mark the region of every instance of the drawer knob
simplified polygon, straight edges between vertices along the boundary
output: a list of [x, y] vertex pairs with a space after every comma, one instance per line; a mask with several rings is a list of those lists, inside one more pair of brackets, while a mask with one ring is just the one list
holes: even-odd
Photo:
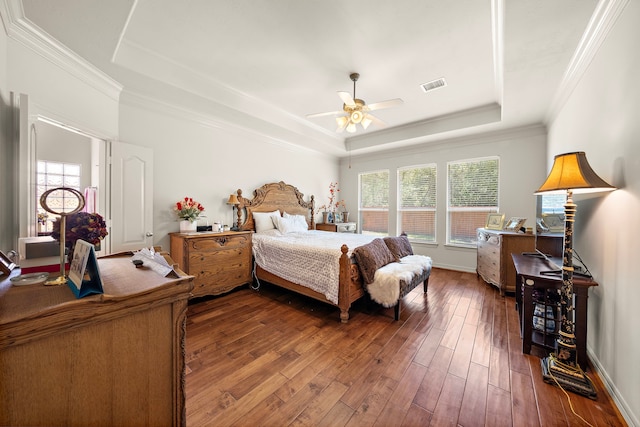
[[536, 282], [532, 279], [526, 279], [525, 282], [526, 285], [533, 286], [535, 283]]

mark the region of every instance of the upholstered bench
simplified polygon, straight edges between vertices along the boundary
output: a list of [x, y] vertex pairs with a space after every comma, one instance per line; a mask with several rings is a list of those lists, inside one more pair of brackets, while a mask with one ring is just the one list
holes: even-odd
[[401, 299], [422, 283], [425, 294], [428, 289], [428, 281], [432, 266], [432, 258], [421, 255], [415, 255], [405, 234], [398, 237], [389, 237], [382, 239], [375, 239], [370, 243], [354, 249], [354, 255], [358, 264], [367, 292], [372, 300], [386, 307], [394, 307], [394, 319], [399, 321]]

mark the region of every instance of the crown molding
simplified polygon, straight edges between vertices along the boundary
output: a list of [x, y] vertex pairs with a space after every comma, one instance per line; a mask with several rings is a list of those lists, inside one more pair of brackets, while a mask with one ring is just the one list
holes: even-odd
[[599, 49], [618, 19], [629, 0], [600, 0], [597, 5], [595, 10], [580, 41], [551, 103], [545, 118], [545, 123], [552, 123], [560, 112], [585, 73]]
[[395, 144], [412, 140], [417, 142], [426, 137], [457, 130], [488, 124], [492, 124], [501, 122], [502, 108], [497, 102], [428, 119], [377, 131], [373, 133], [354, 136], [346, 139], [345, 146], [348, 152], [354, 153], [358, 150], [380, 147], [389, 144]]
[[[542, 137], [546, 139], [547, 133], [547, 129], [545, 125], [540, 123], [533, 124], [503, 129], [489, 131], [456, 137], [444, 138], [433, 141], [428, 141], [418, 142], [411, 145], [400, 148], [391, 148], [384, 150], [360, 154], [351, 154], [350, 160], [376, 160], [394, 158], [421, 154], [428, 150], [436, 150], [449, 149], [453, 147], [457, 147], [491, 143], [495, 142], [521, 140], [537, 137]], [[341, 157], [341, 163], [349, 161], [348, 157]]]
[[[248, 133], [257, 136], [261, 140], [289, 151], [316, 155], [325, 155], [332, 157], [330, 154], [322, 153], [313, 148], [308, 147], [295, 142], [291, 142], [284, 138], [280, 138], [275, 136], [271, 133], [260, 131], [260, 126], [243, 126], [233, 121], [224, 120], [213, 114], [208, 114], [201, 109], [197, 111], [174, 103], [166, 102], [158, 98], [129, 90], [125, 90], [122, 94], [120, 101], [121, 105], [139, 108], [145, 111], [150, 111], [170, 117], [185, 121], [191, 122], [204, 127], [220, 130], [245, 137]], [[251, 116], [246, 118], [250, 120]]]
[[122, 90], [123, 86], [101, 71], [31, 22], [25, 16], [21, 0], [0, 0], [0, 10], [8, 37], [20, 43], [44, 58], [112, 99], [117, 101]]

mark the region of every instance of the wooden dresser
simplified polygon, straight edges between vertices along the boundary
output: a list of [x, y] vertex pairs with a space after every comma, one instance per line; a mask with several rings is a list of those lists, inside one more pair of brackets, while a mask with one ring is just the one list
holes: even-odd
[[242, 231], [238, 232], [230, 231], [231, 232], [207, 233], [170, 233], [170, 250], [171, 256], [179, 265], [182, 270], [194, 276], [194, 288], [192, 293], [194, 297], [222, 294], [244, 284], [252, 282], [252, 250], [251, 245], [252, 231]]
[[515, 279], [515, 270], [511, 256], [511, 253], [518, 253], [535, 251], [535, 236], [532, 234], [528, 234], [497, 230], [491, 230], [480, 228], [477, 231], [477, 274], [482, 277], [485, 281], [498, 287], [501, 295], [503, 295], [507, 292], [515, 292], [516, 288]]
[[[184, 356], [186, 307], [193, 283], [191, 276], [163, 277], [147, 268], [135, 268], [129, 256], [98, 259], [98, 264], [105, 294], [76, 299], [69, 286], [45, 286], [41, 285], [13, 286], [5, 275], [0, 281], [0, 425], [22, 426], [100, 426], [104, 425], [177, 426], [185, 425], [185, 361]], [[21, 274], [18, 268], [11, 276]]]
[[352, 233], [356, 233], [357, 229], [357, 222], [346, 222], [344, 223], [320, 223], [316, 224], [316, 230], [328, 231], [333, 232]]

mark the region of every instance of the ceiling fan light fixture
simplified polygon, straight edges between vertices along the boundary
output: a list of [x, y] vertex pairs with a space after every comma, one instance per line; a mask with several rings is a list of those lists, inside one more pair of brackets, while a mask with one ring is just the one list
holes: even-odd
[[362, 127], [366, 130], [368, 127], [372, 122], [372, 121], [369, 117], [365, 115], [361, 122]]
[[336, 122], [339, 127], [344, 128], [347, 124], [348, 120], [349, 120], [347, 116], [341, 116], [336, 118]]
[[355, 133], [356, 129], [356, 125], [354, 123], [350, 122], [347, 126], [346, 128], [347, 132], [351, 133]]
[[351, 112], [350, 117], [351, 122], [356, 124], [361, 122], [363, 118], [363, 114], [361, 111], [357, 110]]

